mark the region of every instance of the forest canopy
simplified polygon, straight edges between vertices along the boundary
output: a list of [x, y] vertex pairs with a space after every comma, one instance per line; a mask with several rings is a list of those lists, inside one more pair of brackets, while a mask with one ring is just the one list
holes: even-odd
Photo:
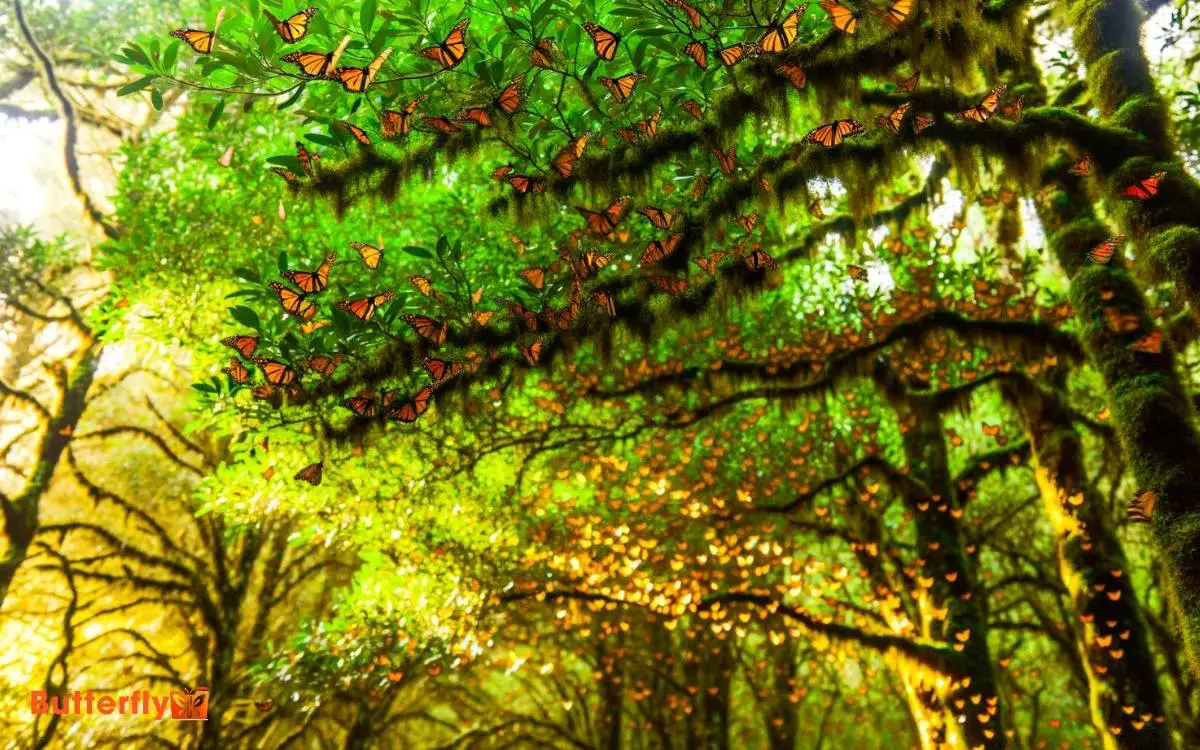
[[[762, 0], [359, 1], [310, 7], [244, 2], [50, 4], [15, 0], [0, 28], [0, 126], [54, 132], [57, 234], [3, 211], [0, 286], [0, 550], [0, 715], [6, 747], [836, 749], [840, 748], [1184, 750], [1200, 746], [1200, 380], [1200, 182], [1200, 10], [1189, 0], [915, 0], [790, 3]], [[203, 704], [203, 721], [83, 715], [60, 709], [71, 695], [128, 696], [140, 690]]]

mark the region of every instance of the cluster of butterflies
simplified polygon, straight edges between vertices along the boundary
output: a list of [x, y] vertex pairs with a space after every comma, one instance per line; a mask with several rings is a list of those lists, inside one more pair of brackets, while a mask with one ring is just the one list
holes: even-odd
[[[281, 59], [298, 67], [300, 73], [310, 78], [328, 79], [340, 83], [347, 92], [362, 93], [371, 85], [391, 53], [390, 48], [384, 50], [364, 67], [339, 67], [338, 63], [350, 37], [346, 37], [334, 52], [315, 52], [305, 51], [290, 53]], [[461, 63], [467, 52], [466, 35], [469, 19], [465, 19], [456, 24], [444, 40], [436, 45], [419, 50], [421, 55], [438, 63], [443, 70], [449, 70]], [[298, 43], [307, 36], [310, 21], [319, 11], [313, 7], [307, 7], [283, 20], [264, 10], [281, 39], [288, 44]], [[171, 35], [185, 41], [199, 54], [210, 54], [214, 49], [220, 24], [224, 13], [223, 9], [218, 12], [212, 31], [187, 28], [172, 31]]]

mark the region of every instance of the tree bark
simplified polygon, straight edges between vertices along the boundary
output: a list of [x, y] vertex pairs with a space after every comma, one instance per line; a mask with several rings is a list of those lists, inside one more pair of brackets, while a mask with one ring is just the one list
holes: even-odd
[[1061, 580], [1070, 595], [1078, 621], [1072, 628], [1087, 681], [1092, 720], [1106, 750], [1166, 750], [1174, 745], [1164, 718], [1163, 698], [1145, 624], [1130, 578], [1127, 559], [1105, 510], [1104, 500], [1086, 474], [1081, 440], [1057, 396], [1027, 382], [1006, 384], [1007, 395], [1019, 408], [1031, 446], [1036, 479], [1047, 516], [1058, 539], [1058, 561]]

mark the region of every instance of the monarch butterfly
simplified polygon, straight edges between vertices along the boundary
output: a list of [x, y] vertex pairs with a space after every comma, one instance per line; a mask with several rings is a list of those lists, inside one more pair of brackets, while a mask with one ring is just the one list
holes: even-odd
[[351, 93], [363, 93], [371, 83], [391, 53], [391, 49], [387, 48], [366, 67], [350, 67], [338, 68], [332, 77], [339, 81], [345, 90]]
[[392, 138], [397, 135], [405, 136], [411, 131], [412, 117], [421, 103], [427, 98], [424, 94], [416, 98], [399, 110], [385, 110], [382, 115], [380, 131], [384, 138]]
[[306, 299], [303, 295], [288, 288], [277, 282], [271, 282], [270, 287], [275, 293], [278, 298], [283, 309], [288, 313], [306, 320], [311, 320], [317, 312], [316, 304]]
[[1069, 173], [1076, 176], [1086, 177], [1090, 174], [1091, 164], [1091, 156], [1085, 154], [1068, 169]]
[[237, 357], [231, 357], [229, 366], [223, 368], [223, 372], [229, 375], [232, 380], [237, 384], [245, 384], [250, 379], [250, 372]]
[[553, 167], [560, 176], [565, 178], [570, 176], [576, 161], [581, 158], [591, 137], [591, 133], [585, 133], [573, 139], [557, 153], [553, 161]]
[[440, 133], [445, 134], [457, 133], [462, 130], [461, 126], [445, 117], [437, 116], [424, 116], [422, 119], [424, 123]]
[[856, 33], [858, 24], [858, 18], [850, 9], [834, 0], [821, 0], [820, 7], [828, 13], [835, 28], [847, 34], [852, 35]]
[[1139, 488], [1135, 493], [1134, 499], [1128, 503], [1127, 508], [1129, 520], [1133, 522], [1147, 523], [1151, 521], [1158, 498], [1157, 493], [1152, 489]]
[[[295, 480], [306, 482], [314, 486], [320, 485], [322, 480], [323, 462], [316, 462], [305, 467], [294, 475]], [[271, 702], [267, 701], [265, 710], [269, 711], [271, 707]], [[259, 708], [260, 711], [265, 709]], [[260, 705], [256, 702], [256, 706]]]
[[307, 335], [331, 324], [329, 320], [317, 320], [315, 321], [300, 323], [300, 329], [303, 334]]
[[187, 42], [195, 52], [202, 54], [210, 54], [215, 44], [216, 36], [224, 14], [223, 7], [217, 14], [212, 31], [207, 31], [192, 29], [179, 29], [169, 32], [171, 36]]
[[885, 116], [878, 116], [876, 122], [885, 127], [894, 134], [898, 134], [902, 123], [912, 105], [912, 102], [904, 102], [889, 114]]
[[683, 47], [682, 51], [688, 56], [703, 70], [707, 70], [708, 66], [708, 54], [707, 49], [704, 44], [696, 41], [692, 41]]
[[486, 110], [480, 107], [469, 107], [459, 114], [456, 120], [463, 122], [474, 122], [480, 127], [484, 128], [489, 127], [493, 124], [491, 117]]
[[819, 199], [813, 199], [808, 206], [808, 212], [813, 218], [820, 219], [824, 218], [824, 212]]
[[271, 171], [279, 176], [290, 184], [294, 183], [297, 179], [297, 176], [290, 170], [280, 167], [272, 167]]
[[537, 338], [527, 345], [517, 342], [516, 346], [523, 357], [530, 366], [536, 366], [538, 363], [542, 354], [544, 346], [544, 342], [542, 338]]
[[1162, 350], [1162, 330], [1155, 330], [1143, 337], [1132, 343], [1129, 348], [1135, 351], [1151, 354], [1160, 354]]
[[338, 366], [344, 359], [343, 355], [339, 354], [332, 357], [321, 355], [315, 355], [307, 359], [300, 362], [301, 365], [310, 369], [325, 377], [331, 376]]
[[1155, 196], [1158, 192], [1160, 182], [1167, 176], [1167, 172], [1158, 172], [1147, 178], [1138, 181], [1122, 189], [1120, 194], [1122, 198], [1130, 198], [1141, 201], [1147, 200]]
[[851, 279], [855, 281], [866, 281], [868, 278], [868, 272], [865, 268], [855, 265], [847, 265], [847, 271]]
[[913, 132], [918, 135], [924, 130], [933, 125], [935, 121], [931, 113], [918, 113], [913, 116], [912, 124]]
[[593, 273], [607, 266], [612, 260], [613, 255], [600, 253], [593, 250], [585, 251], [573, 257], [564, 250], [559, 254], [568, 264], [576, 278], [582, 280], [587, 278]]
[[767, 269], [778, 269], [778, 263], [768, 254], [760, 249], [756, 248], [743, 259], [746, 266], [751, 272], [758, 272]]
[[637, 83], [646, 77], [642, 74], [634, 72], [624, 75], [615, 79], [601, 76], [597, 79], [609, 92], [616, 99], [621, 102], [627, 101]]
[[380, 306], [395, 298], [395, 292], [388, 291], [383, 293], [338, 301], [336, 307], [350, 313], [360, 320], [369, 321]]
[[472, 320], [481, 326], [486, 326], [494, 314], [492, 311], [476, 311], [471, 313]]
[[1113, 331], [1117, 333], [1130, 333], [1137, 330], [1140, 326], [1140, 321], [1138, 315], [1131, 313], [1125, 313], [1115, 306], [1106, 306], [1104, 312], [1107, 326]]
[[749, 214], [737, 217], [734, 219], [734, 223], [743, 228], [748, 233], [752, 232], [756, 226], [760, 216], [758, 212], [756, 211]]
[[279, 58], [284, 62], [296, 64], [299, 68], [301, 73], [314, 78], [323, 78], [328, 76], [334, 59], [334, 53], [300, 52], [294, 52]]
[[525, 175], [515, 174], [510, 176], [506, 180], [515, 192], [523, 194], [532, 191], [535, 193], [540, 193], [544, 192], [546, 185], [542, 179]]
[[709, 177], [705, 175], [698, 175], [693, 182], [691, 192], [691, 197], [695, 200], [701, 199], [705, 194], [710, 183]]
[[724, 257], [724, 252], [718, 250], [706, 257], [702, 257], [695, 260], [696, 264], [711, 277], [715, 279], [715, 272], [719, 263]]
[[346, 121], [337, 121], [337, 125], [350, 132], [356, 141], [362, 145], [370, 145], [371, 141], [366, 132], [361, 128], [353, 124]]
[[1086, 254], [1090, 262], [1097, 264], [1108, 264], [1111, 260], [1115, 251], [1125, 240], [1125, 235], [1117, 235], [1103, 242], [1092, 249]]
[[435, 46], [422, 49], [420, 55], [439, 63], [444, 70], [452, 69], [462, 62], [468, 50], [466, 42], [466, 32], [471, 19], [462, 19], [454, 26], [444, 41]]
[[669, 236], [665, 241], [655, 240], [650, 241], [640, 259], [640, 265], [645, 266], [656, 264], [668, 257], [674, 253], [683, 237], [681, 233], [677, 233]]
[[627, 143], [632, 145], [637, 143], [639, 138], [637, 131], [631, 128], [625, 127], [617, 128], [617, 134]]
[[493, 101], [494, 105], [502, 112], [507, 115], [511, 115], [515, 113], [521, 105], [523, 97], [522, 90], [524, 75], [518, 75], [501, 92]]
[[440, 384], [460, 374], [463, 370], [463, 366], [457, 362], [450, 362], [438, 359], [427, 358], [423, 361], [423, 365], [431, 375], [436, 384]]
[[262, 358], [256, 358], [252, 360], [260, 368], [269, 384], [288, 386], [295, 382], [298, 378], [298, 373], [284, 362]]
[[820, 145], [825, 148], [832, 148], [841, 144], [844, 139], [864, 133], [865, 129], [861, 123], [852, 119], [838, 120], [814, 129], [805, 136], [804, 142]]
[[921, 74], [917, 72], [907, 79], [897, 84], [897, 91], [906, 93], [910, 93], [916, 89], [920, 80]]
[[552, 63], [554, 51], [554, 43], [552, 38], [542, 38], [536, 44], [531, 54], [530, 61], [532, 66], [548, 69], [552, 67]]
[[383, 250], [370, 244], [354, 241], [348, 243], [348, 246], [356, 251], [368, 269], [374, 270], [378, 267], [383, 257]]
[[256, 349], [259, 343], [259, 337], [255, 336], [241, 335], [227, 337], [221, 340], [222, 344], [233, 349], [243, 356], [248, 358], [252, 356]]
[[728, 67], [733, 66], [745, 58], [754, 54], [758, 50], [754, 47], [743, 43], [737, 43], [718, 50], [718, 56], [724, 65]]
[[666, 6], [675, 8], [683, 11], [686, 16], [688, 21], [693, 28], [700, 28], [702, 21], [702, 14], [696, 8], [681, 0], [663, 0]]
[[583, 22], [583, 28], [593, 41], [595, 55], [606, 62], [614, 60], [616, 51], [621, 39], [620, 35], [610, 31], [592, 22]]
[[805, 87], [807, 80], [807, 75], [803, 68], [799, 65], [791, 63], [780, 64], [776, 69], [776, 72], [784, 77], [791, 83], [793, 87], [799, 90]]
[[600, 290], [592, 292], [592, 300], [611, 317], [615, 317], [617, 313], [615, 302], [610, 294]]
[[290, 44], [300, 41], [307, 33], [310, 19], [319, 11], [313, 7], [308, 7], [294, 14], [283, 22], [264, 8], [264, 13], [270, 21], [283, 41]]
[[538, 326], [538, 319], [536, 314], [517, 303], [507, 300], [503, 298], [497, 297], [496, 300], [506, 307], [513, 318], [522, 321], [530, 332], [536, 331]]
[[682, 294], [686, 291], [687, 285], [686, 279], [681, 279], [663, 276], [655, 276], [651, 278], [652, 283], [661, 290], [672, 296], [678, 296]]
[[1018, 123], [1021, 121], [1023, 111], [1024, 95], [1017, 97], [1014, 101], [1005, 104], [1001, 106], [1001, 115], [1006, 118]]
[[797, 36], [800, 18], [807, 8], [807, 2], [797, 7], [778, 25], [772, 24], [758, 42], [758, 47], [767, 54], [775, 54], [781, 52], [791, 45]]
[[433, 387], [427, 386], [416, 393], [411, 399], [392, 410], [387, 416], [392, 419], [407, 423], [414, 422], [427, 411], [434, 389]]
[[698, 121], [702, 120], [703, 114], [699, 104], [694, 100], [688, 100], [680, 105], [681, 109], [690, 115]]
[[448, 326], [442, 322], [426, 316], [416, 315], [404, 315], [403, 320], [410, 325], [419, 336], [438, 346], [444, 344], [448, 331]]
[[887, 24], [891, 29], [896, 29], [904, 23], [910, 17], [916, 0], [895, 0], [886, 11], [871, 7], [867, 9], [873, 14], [877, 16]]
[[271, 711], [273, 707], [273, 700], [267, 699], [268, 700], [254, 702], [255, 708], [262, 713], [267, 713]]
[[546, 309], [544, 313], [547, 323], [552, 328], [556, 328], [562, 331], [567, 331], [577, 317], [580, 310], [580, 305], [578, 301], [574, 300], [560, 311], [556, 312], [551, 309]]
[[735, 156], [736, 154], [736, 146], [730, 148], [727, 152], [722, 150], [719, 146], [713, 145], [711, 148], [717, 159], [718, 165], [723, 173], [727, 176], [732, 175], [736, 168]]
[[307, 150], [301, 142], [297, 141], [296, 143], [297, 159], [303, 171], [308, 175], [313, 175], [316, 170], [316, 163], [319, 162], [320, 157]]
[[545, 280], [545, 269], [533, 267], [520, 270], [517, 275], [538, 290], [543, 288]]
[[301, 289], [306, 294], [314, 294], [323, 291], [328, 285], [329, 271], [336, 258], [335, 253], [329, 253], [315, 271], [302, 271], [286, 270], [281, 272], [280, 276], [291, 282]]
[[662, 111], [658, 110], [648, 118], [637, 122], [636, 124], [639, 130], [648, 138], [652, 138], [656, 136], [658, 127], [662, 116]]
[[621, 196], [606, 208], [600, 211], [594, 211], [578, 206], [574, 208], [586, 219], [588, 231], [592, 234], [603, 237], [610, 236], [623, 219], [630, 200], [630, 196]]
[[426, 277], [417, 275], [409, 276], [410, 283], [425, 297], [430, 297], [435, 293], [430, 279]]
[[982, 123], [992, 116], [999, 104], [999, 99], [1007, 89], [1007, 85], [1001, 84], [994, 88], [976, 105], [965, 110], [960, 111], [957, 115], [960, 119], [969, 120]]
[[662, 230], [668, 230], [673, 223], [674, 215], [659, 208], [652, 206], [646, 206], [639, 209], [638, 213], [642, 215], [656, 228]]
[[357, 416], [371, 418], [378, 415], [379, 407], [379, 402], [371, 395], [366, 392], [362, 392], [355, 396], [345, 399], [341, 403], [342, 406], [350, 410]]

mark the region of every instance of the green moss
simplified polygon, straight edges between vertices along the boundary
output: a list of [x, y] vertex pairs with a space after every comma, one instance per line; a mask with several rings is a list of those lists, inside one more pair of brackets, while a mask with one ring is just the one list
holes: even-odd
[[1147, 248], [1149, 265], [1156, 278], [1174, 283], [1179, 291], [1194, 305], [1200, 302], [1200, 230], [1186, 226], [1175, 226], [1151, 237]]

